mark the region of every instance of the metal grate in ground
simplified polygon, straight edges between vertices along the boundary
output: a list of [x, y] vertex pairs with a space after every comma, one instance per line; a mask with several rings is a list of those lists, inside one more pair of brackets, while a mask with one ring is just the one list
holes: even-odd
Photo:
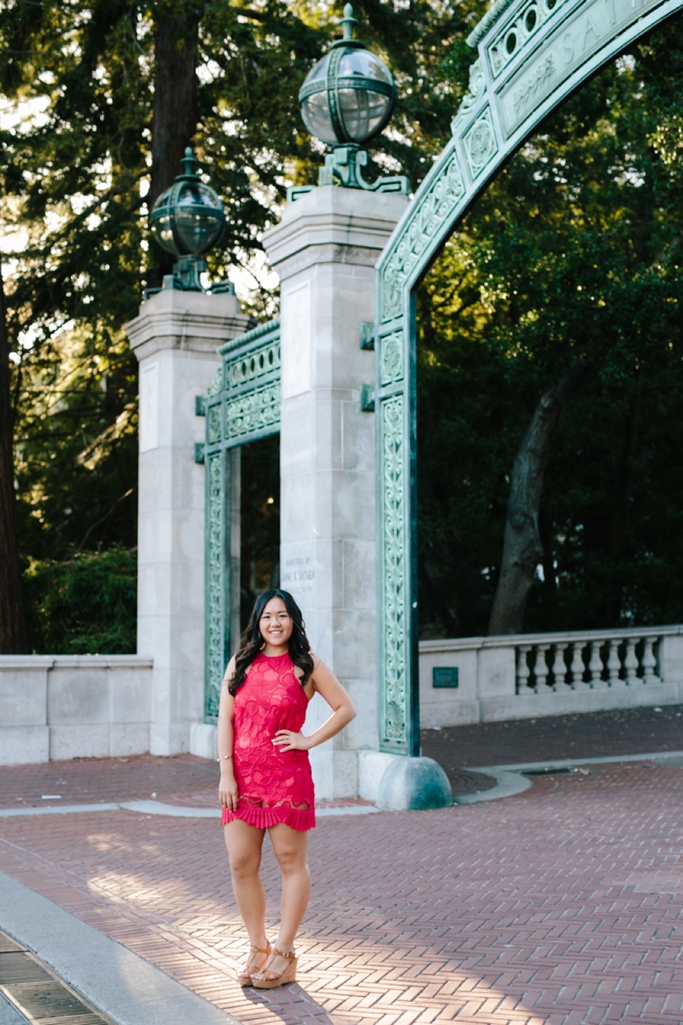
[[88, 1004], [29, 951], [0, 930], [0, 992], [28, 1022], [38, 1025], [113, 1025], [112, 1021], [101, 1014]]

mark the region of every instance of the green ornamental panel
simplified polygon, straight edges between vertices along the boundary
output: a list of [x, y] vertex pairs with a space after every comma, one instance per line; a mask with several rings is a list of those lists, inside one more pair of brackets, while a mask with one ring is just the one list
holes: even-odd
[[380, 745], [383, 750], [410, 755], [419, 755], [416, 493], [416, 395], [414, 290], [467, 209], [503, 163], [555, 106], [634, 40], [683, 7], [683, 0], [497, 0], [467, 40], [479, 52], [470, 69], [469, 89], [452, 121], [452, 138], [431, 169], [381, 255], [376, 272], [376, 363], [375, 408], [377, 415], [379, 673], [380, 687]]
[[230, 450], [280, 431], [280, 322], [275, 320], [252, 330], [218, 348], [223, 361], [203, 401], [206, 420], [206, 439], [203, 453], [206, 471], [205, 642], [205, 720], [214, 723], [218, 713], [221, 682], [232, 647], [231, 628], [233, 597], [231, 592], [230, 549], [231, 497], [232, 491]]

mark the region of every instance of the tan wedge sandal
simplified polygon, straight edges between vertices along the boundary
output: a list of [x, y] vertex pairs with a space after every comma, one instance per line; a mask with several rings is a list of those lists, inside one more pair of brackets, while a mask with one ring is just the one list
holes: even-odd
[[[272, 949], [269, 943], [267, 948], [259, 948], [252, 945], [250, 948], [250, 953], [245, 968], [237, 974], [237, 980], [241, 986], [249, 986], [253, 985], [252, 978], [253, 974], [263, 969], [271, 954]], [[255, 955], [263, 955], [258, 957]]]
[[285, 952], [273, 947], [268, 961], [272, 958], [279, 957], [289, 961], [282, 973], [277, 974], [268, 968], [268, 962], [259, 971], [252, 975], [252, 983], [254, 987], [264, 989], [276, 988], [288, 983], [296, 982], [296, 972], [297, 958], [293, 952]]

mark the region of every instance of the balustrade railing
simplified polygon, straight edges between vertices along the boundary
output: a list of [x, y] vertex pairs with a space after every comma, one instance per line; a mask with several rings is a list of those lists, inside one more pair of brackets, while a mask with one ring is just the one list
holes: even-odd
[[556, 639], [546, 634], [541, 642], [526, 642], [523, 636], [510, 639], [516, 649], [516, 694], [560, 692], [579, 690], [635, 687], [661, 682], [660, 653], [662, 635], [654, 631], [628, 631], [591, 632], [590, 636], [565, 634]]

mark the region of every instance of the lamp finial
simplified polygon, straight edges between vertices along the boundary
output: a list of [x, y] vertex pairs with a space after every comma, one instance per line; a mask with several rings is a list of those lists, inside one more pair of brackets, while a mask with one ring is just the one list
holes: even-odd
[[344, 41], [353, 40], [354, 36], [354, 26], [359, 22], [353, 15], [353, 6], [349, 3], [347, 3], [344, 8], [344, 16], [340, 23], [343, 29], [343, 37]]
[[196, 170], [199, 162], [195, 157], [191, 147], [187, 146], [184, 151], [184, 155], [180, 162], [183, 169], [182, 178], [192, 178], [196, 177]]

